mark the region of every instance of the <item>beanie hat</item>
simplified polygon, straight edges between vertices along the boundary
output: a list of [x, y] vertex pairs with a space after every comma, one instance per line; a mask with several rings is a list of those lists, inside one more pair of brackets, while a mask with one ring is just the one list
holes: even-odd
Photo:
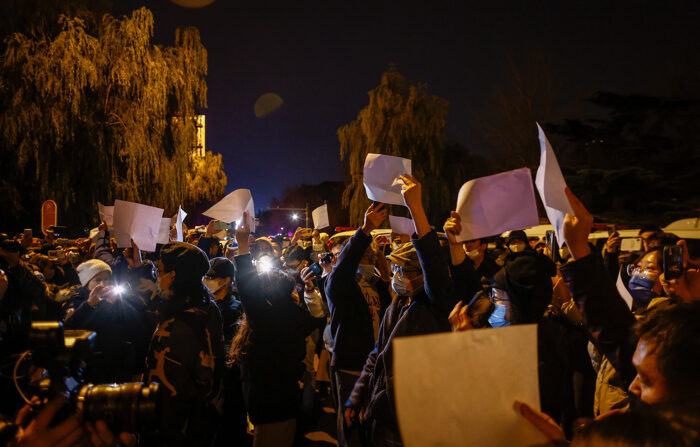
[[511, 242], [517, 240], [525, 242], [527, 245], [528, 241], [528, 238], [526, 234], [523, 230], [516, 230], [509, 232], [507, 236], [506, 237], [506, 244], [510, 246]]
[[224, 278], [229, 277], [233, 278], [235, 274], [235, 268], [233, 262], [227, 258], [223, 257], [215, 257], [210, 262], [210, 269], [206, 276], [214, 278]]
[[520, 323], [533, 323], [539, 320], [551, 301], [553, 292], [551, 277], [556, 274], [556, 266], [549, 258], [535, 252], [518, 252], [515, 257], [507, 261], [503, 268], [495, 274], [492, 283], [492, 287], [506, 291], [509, 295], [512, 306], [517, 312], [521, 319]]
[[422, 270], [419, 262], [417, 252], [412, 242], [406, 242], [391, 252], [387, 257], [387, 259], [403, 268]]
[[162, 247], [160, 254], [162, 261], [167, 271], [175, 271], [177, 276], [181, 278], [188, 278], [194, 281], [201, 281], [202, 277], [209, 271], [210, 267], [208, 259], [205, 253], [199, 248], [191, 244], [183, 242], [171, 242]]
[[102, 272], [107, 272], [112, 273], [110, 266], [105, 262], [101, 260], [97, 259], [92, 259], [87, 261], [80, 264], [76, 269], [82, 286], [85, 287], [89, 282], [92, 279], [98, 274]]

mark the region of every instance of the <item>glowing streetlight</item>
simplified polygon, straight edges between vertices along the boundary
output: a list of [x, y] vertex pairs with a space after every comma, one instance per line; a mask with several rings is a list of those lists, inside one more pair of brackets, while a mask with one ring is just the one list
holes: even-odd
[[297, 221], [299, 219], [299, 215], [297, 213], [293, 213], [291, 217], [293, 219], [291, 220]]

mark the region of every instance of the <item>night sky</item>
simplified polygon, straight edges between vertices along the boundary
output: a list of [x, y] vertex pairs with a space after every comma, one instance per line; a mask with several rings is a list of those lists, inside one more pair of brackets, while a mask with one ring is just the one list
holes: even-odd
[[[470, 130], [470, 123], [487, 109], [496, 89], [506, 83], [510, 61], [527, 66], [532, 54], [542, 54], [558, 90], [550, 122], [569, 117], [584, 118], [596, 113], [583, 102], [597, 90], [679, 97], [700, 97], [700, 1], [532, 1], [430, 2], [344, 1], [340, 0], [267, 2], [219, 0], [202, 9], [186, 9], [168, 1], [120, 0], [116, 11], [119, 15], [145, 4], [155, 16], [155, 43], [172, 46], [175, 26], [197, 26], [209, 55], [208, 106], [206, 113], [207, 150], [223, 154], [228, 192], [243, 187], [251, 189], [258, 209], [264, 207], [288, 185], [346, 179], [336, 134], [337, 128], [354, 119], [368, 102], [367, 91], [377, 86], [381, 75], [393, 61], [409, 82], [428, 82], [431, 92], [451, 101], [447, 135], [475, 152], [483, 151]], [[253, 112], [256, 98], [271, 91], [282, 97], [285, 105], [269, 115], [257, 119]]]

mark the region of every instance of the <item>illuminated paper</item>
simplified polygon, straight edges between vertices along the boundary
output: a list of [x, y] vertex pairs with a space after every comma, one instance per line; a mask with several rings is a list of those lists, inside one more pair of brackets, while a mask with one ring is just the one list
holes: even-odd
[[389, 215], [389, 220], [391, 231], [397, 234], [404, 235], [412, 235], [416, 231], [413, 219]]
[[625, 285], [621, 275], [621, 271], [620, 270], [616, 283], [616, 287], [618, 292], [627, 305], [630, 310], [631, 310], [633, 302], [633, 298], [631, 294]]
[[330, 226], [328, 213], [328, 209], [327, 204], [325, 204], [313, 210], [312, 214], [312, 218], [314, 223], [314, 229], [322, 229]]
[[384, 155], [373, 153], [368, 153], [365, 160], [363, 174], [363, 182], [368, 198], [371, 200], [388, 204], [400, 205], [405, 206], [401, 192], [403, 183], [399, 176], [405, 174], [411, 175], [411, 160], [399, 157]]
[[530, 168], [521, 168], [516, 170], [509, 171], [468, 181], [459, 190], [456, 210], [461, 216], [462, 231], [458, 236], [458, 242], [501, 234], [506, 231], [517, 230], [531, 227], [539, 224], [537, 209]]
[[162, 218], [161, 221], [157, 242], [159, 244], [166, 244], [170, 242], [170, 236], [169, 236], [171, 224], [171, 218]]
[[573, 215], [574, 213], [565, 192], [566, 184], [555, 154], [541, 127], [537, 124], [541, 154], [540, 163], [536, 175], [535, 183], [546, 211], [547, 216], [554, 229], [559, 247], [560, 249], [564, 243], [563, 228], [564, 218], [567, 213]]
[[94, 239], [98, 234], [100, 230], [99, 231], [99, 227], [94, 227], [96, 228], [91, 229], [89, 234], [89, 238], [92, 239]]
[[406, 447], [440, 446], [521, 447], [547, 443], [547, 438], [513, 409], [515, 399], [527, 403], [534, 408], [539, 408], [537, 333], [537, 325], [517, 325], [494, 329], [479, 329], [460, 332], [398, 338], [394, 340], [395, 396], [398, 420], [402, 439]]
[[105, 222], [110, 230], [113, 228], [113, 222], [114, 206], [105, 206], [98, 202], [98, 206], [100, 222]]
[[183, 242], [184, 238], [183, 233], [183, 222], [187, 215], [187, 214], [179, 205], [178, 212], [175, 216], [176, 240], [176, 241]]
[[237, 221], [243, 216], [243, 213], [247, 211], [249, 215], [249, 227], [253, 232], [255, 227], [254, 221], [255, 217], [254, 202], [251, 193], [249, 189], [237, 189], [226, 196], [203, 213], [203, 215], [216, 219], [223, 222], [230, 223]]
[[161, 226], [163, 209], [126, 201], [116, 200], [114, 207], [114, 232], [118, 247], [123, 248], [131, 246], [131, 238], [136, 244], [140, 250], [150, 252], [155, 251]]

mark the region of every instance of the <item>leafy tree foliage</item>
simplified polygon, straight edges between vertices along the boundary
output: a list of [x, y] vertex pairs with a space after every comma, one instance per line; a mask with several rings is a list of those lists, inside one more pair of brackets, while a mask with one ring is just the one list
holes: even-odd
[[700, 126], [700, 101], [659, 98], [641, 95], [625, 95], [610, 93], [598, 93], [590, 101], [610, 112], [607, 119], [587, 120], [570, 120], [560, 125], [547, 126], [549, 130], [565, 139], [566, 144], [556, 145], [563, 171], [568, 183], [600, 219], [620, 223], [653, 223], [664, 225], [681, 218], [696, 217], [700, 211], [700, 198], [697, 193], [700, 186], [700, 137], [697, 130]]
[[[119, 18], [84, 11], [77, 16], [60, 15], [58, 32], [13, 33], [5, 38], [0, 70], [1, 93], [0, 130], [1, 160], [4, 166], [12, 166], [12, 175], [3, 179], [0, 190], [8, 192], [1, 200], [10, 202], [3, 208], [16, 210], [15, 220], [36, 220], [39, 200], [54, 199], [65, 217], [62, 222], [72, 225], [88, 223], [94, 219], [97, 201], [110, 204], [116, 198], [164, 207], [169, 214], [181, 203], [213, 198], [222, 195], [226, 181], [220, 158], [208, 153], [204, 160], [196, 161], [192, 154], [195, 138], [194, 116], [206, 105], [207, 52], [201, 43], [197, 28], [177, 29], [172, 48], [152, 45], [153, 15], [145, 7]], [[30, 188], [34, 193], [25, 195], [24, 188]], [[12, 189], [18, 185], [23, 189], [18, 193]]]
[[338, 130], [341, 159], [348, 159], [351, 182], [346, 188], [343, 197], [343, 206], [349, 208], [350, 225], [359, 225], [369, 204], [363, 185], [363, 166], [367, 153], [378, 153], [408, 158], [412, 160], [413, 174], [422, 182], [427, 212], [431, 221], [437, 222], [447, 214], [453, 205], [460, 182], [464, 180], [464, 169], [462, 163], [456, 163], [448, 156], [455, 151], [447, 150], [445, 129], [446, 119], [449, 108], [449, 101], [429, 93], [427, 84], [409, 85], [404, 77], [392, 66], [382, 76], [379, 86], [369, 92], [369, 104], [360, 111], [356, 119]]

